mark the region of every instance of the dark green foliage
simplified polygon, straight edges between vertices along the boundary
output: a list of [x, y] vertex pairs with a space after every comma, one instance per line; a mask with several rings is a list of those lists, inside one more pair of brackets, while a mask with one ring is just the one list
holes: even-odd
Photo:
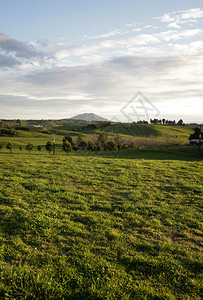
[[100, 146], [100, 148], [104, 149], [108, 139], [108, 136], [106, 132], [101, 132], [98, 137], [96, 144], [99, 146]]
[[77, 151], [81, 148], [77, 145], [78, 144], [73, 143], [72, 144], [72, 150]]
[[20, 145], [19, 147], [20, 153], [22, 151], [22, 147]]
[[13, 136], [11, 137], [17, 136], [17, 133], [12, 129], [6, 129], [2, 128], [1, 130], [0, 128], [0, 136]]
[[0, 151], [3, 147], [2, 144], [0, 144]]
[[132, 141], [129, 146], [130, 149], [137, 149], [137, 145], [135, 141]]
[[85, 150], [87, 147], [87, 143], [85, 141], [81, 141], [81, 142], [78, 146], [83, 150]]
[[9, 152], [12, 153], [12, 150], [13, 146], [11, 142], [8, 142], [6, 148], [11, 151]]
[[108, 141], [106, 147], [107, 145], [107, 150], [112, 151], [114, 151], [118, 150], [118, 146], [116, 142], [114, 141]]
[[26, 147], [27, 148], [25, 149], [29, 151], [29, 154], [33, 148], [33, 144], [29, 143], [28, 144]]
[[80, 143], [84, 141], [82, 137], [81, 136], [80, 134], [77, 138], [76, 143], [79, 147]]
[[53, 142], [49, 141], [48, 141], [46, 145], [46, 149], [49, 153], [50, 154], [53, 149]]
[[117, 149], [120, 150], [123, 148], [123, 142], [120, 136], [120, 135], [117, 134], [117, 135], [114, 140], [115, 140], [115, 141], [117, 145]]
[[69, 140], [65, 140], [63, 143], [62, 148], [62, 150], [68, 153], [68, 152], [72, 151], [72, 146], [70, 142], [67, 141]]
[[189, 140], [195, 139], [199, 139], [200, 132], [200, 128], [198, 127], [197, 126], [194, 130], [194, 131], [195, 132], [190, 135]]
[[90, 141], [89, 141], [87, 145], [87, 150], [93, 151], [94, 149], [95, 151], [95, 146], [94, 142]]
[[71, 145], [73, 142], [72, 137], [70, 135], [66, 135], [63, 139], [63, 142], [68, 141]]
[[33, 132], [37, 132], [45, 134], [51, 134], [51, 133], [47, 128], [43, 127], [31, 127], [19, 126], [20, 125], [14, 127], [14, 129], [18, 131]]
[[39, 146], [41, 145], [37, 146], [37, 149], [40, 153], [41, 149], [41, 146]]

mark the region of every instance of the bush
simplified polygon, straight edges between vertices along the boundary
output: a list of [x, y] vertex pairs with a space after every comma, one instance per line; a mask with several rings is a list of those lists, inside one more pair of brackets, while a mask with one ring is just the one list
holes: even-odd
[[33, 148], [33, 144], [29, 143], [26, 147], [26, 150], [30, 151], [28, 152], [30, 153]]
[[72, 143], [72, 148], [75, 152], [76, 151], [80, 149], [78, 145], [74, 143]]
[[66, 135], [63, 139], [63, 142], [67, 141], [72, 145], [73, 144], [72, 137], [70, 135]]
[[8, 142], [6, 148], [11, 151], [9, 152], [12, 153], [12, 150], [13, 146], [11, 142]]
[[70, 142], [67, 141], [69, 140], [65, 140], [63, 143], [62, 147], [63, 151], [67, 152], [67, 153], [71, 151], [72, 151], [72, 146]]
[[41, 150], [41, 148], [40, 144], [37, 148], [37, 149], [40, 153]]
[[137, 145], [135, 141], [132, 141], [129, 146], [130, 149], [137, 149]]
[[87, 145], [87, 150], [93, 151], [94, 149], [95, 151], [95, 146], [93, 142], [91, 141], [89, 141]]
[[46, 149], [49, 153], [50, 155], [50, 153], [53, 149], [53, 143], [54, 142], [48, 141], [46, 145]]
[[118, 146], [116, 142], [114, 141], [110, 141], [108, 142], [107, 143], [107, 148], [109, 151], [113, 151], [118, 150]]
[[16, 132], [12, 129], [0, 129], [0, 136], [18, 136]]
[[87, 143], [84, 141], [82, 141], [79, 145], [79, 147], [83, 150], [85, 150], [87, 147]]

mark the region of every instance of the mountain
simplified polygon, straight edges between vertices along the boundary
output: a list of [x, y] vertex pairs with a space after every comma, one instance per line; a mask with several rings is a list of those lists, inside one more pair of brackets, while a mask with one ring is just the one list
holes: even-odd
[[75, 116], [69, 119], [73, 120], [77, 120], [92, 121], [108, 121], [108, 120], [93, 113], [82, 113], [84, 114], [80, 114]]

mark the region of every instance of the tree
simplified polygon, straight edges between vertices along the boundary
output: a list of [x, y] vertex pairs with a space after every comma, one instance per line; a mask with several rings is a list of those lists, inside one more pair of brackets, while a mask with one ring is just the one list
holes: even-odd
[[87, 150], [93, 151], [94, 149], [95, 151], [95, 146], [93, 142], [91, 141], [89, 141], [87, 145]]
[[137, 149], [137, 145], [135, 141], [132, 141], [129, 146], [129, 148], [133, 149]]
[[101, 132], [98, 137], [97, 141], [97, 145], [100, 146], [100, 149], [104, 149], [105, 148], [105, 144], [107, 143], [108, 136], [106, 132]]
[[109, 151], [113, 151], [118, 150], [118, 147], [116, 142], [114, 141], [108, 141], [107, 144], [107, 148]]
[[53, 142], [49, 141], [48, 141], [46, 145], [46, 149], [49, 153], [50, 154], [53, 149]]
[[184, 124], [183, 120], [181, 119], [180, 119], [177, 124], [180, 126], [183, 126]]
[[11, 142], [8, 142], [6, 148], [11, 151], [9, 152], [12, 153], [12, 150], [13, 146]]
[[85, 150], [87, 146], [87, 143], [84, 141], [82, 141], [79, 145], [79, 147], [83, 150]]
[[80, 149], [78, 145], [74, 143], [72, 145], [72, 150], [76, 151]]
[[72, 146], [70, 142], [67, 141], [69, 140], [65, 140], [63, 143], [62, 148], [62, 150], [68, 153], [68, 152], [72, 151]]
[[63, 143], [64, 142], [67, 140], [72, 146], [73, 141], [71, 136], [70, 135], [66, 135], [63, 139]]
[[198, 127], [197, 126], [194, 130], [195, 132], [194, 133], [190, 135], [189, 140], [195, 139], [199, 139], [200, 132], [200, 128]]
[[33, 148], [33, 144], [29, 143], [28, 144], [26, 147], [27, 148], [25, 149], [29, 151], [29, 154]]
[[41, 150], [41, 148], [40, 144], [37, 148], [37, 149], [40, 153]]
[[118, 150], [121, 150], [123, 146], [123, 142], [119, 134], [117, 134], [117, 135], [114, 140], [115, 140], [115, 141], [117, 145]]
[[21, 125], [21, 121], [22, 120], [18, 119], [16, 121], [17, 124]]
[[79, 135], [76, 141], [76, 143], [80, 148], [80, 143], [84, 141], [81, 135]]

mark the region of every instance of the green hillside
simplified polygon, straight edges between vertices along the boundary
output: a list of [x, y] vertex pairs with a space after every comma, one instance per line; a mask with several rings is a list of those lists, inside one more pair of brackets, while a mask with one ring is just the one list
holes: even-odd
[[188, 138], [193, 131], [193, 129], [189, 127], [179, 126], [167, 126], [161, 125], [147, 124], [125, 123], [121, 123], [117, 124], [113, 124], [105, 129], [103, 131], [126, 135], [132, 135], [138, 137], [144, 137], [148, 138], [152, 137], [155, 139], [161, 140], [169, 138], [175, 141], [175, 142], [188, 143]]
[[95, 156], [51, 155], [23, 154], [19, 155], [0, 153], [0, 299], [7, 299], [201, 299], [202, 273], [202, 214], [202, 162], [160, 160], [160, 153], [157, 154], [157, 159], [119, 159]]
[[[123, 139], [128, 139], [133, 137], [136, 142], [138, 146], [143, 146], [147, 147], [156, 146], [164, 146], [178, 144], [188, 144], [188, 139], [190, 135], [193, 131], [193, 129], [189, 127], [179, 126], [168, 126], [147, 124], [123, 123], [116, 123], [109, 125], [111, 126], [104, 127], [101, 125], [95, 124], [95, 126], [102, 126], [98, 128], [93, 128], [87, 126], [93, 123], [88, 122], [84, 123], [76, 122], [63, 123], [57, 125], [54, 123], [48, 127], [48, 132], [51, 134], [44, 134], [39, 131], [43, 129], [32, 129], [37, 131], [30, 131], [16, 130], [13, 128], [10, 129], [17, 135], [15, 136], [0, 136], [0, 144], [5, 145], [9, 142], [7, 141], [12, 141], [14, 145], [21, 146], [25, 145], [30, 142], [34, 145], [45, 145], [48, 140], [56, 139], [57, 143], [61, 143], [63, 137], [67, 134], [71, 135], [75, 141], [80, 134], [86, 141], [87, 141], [97, 136], [104, 131], [111, 137], [115, 137], [119, 134]], [[43, 130], [47, 130], [46, 128]]]

